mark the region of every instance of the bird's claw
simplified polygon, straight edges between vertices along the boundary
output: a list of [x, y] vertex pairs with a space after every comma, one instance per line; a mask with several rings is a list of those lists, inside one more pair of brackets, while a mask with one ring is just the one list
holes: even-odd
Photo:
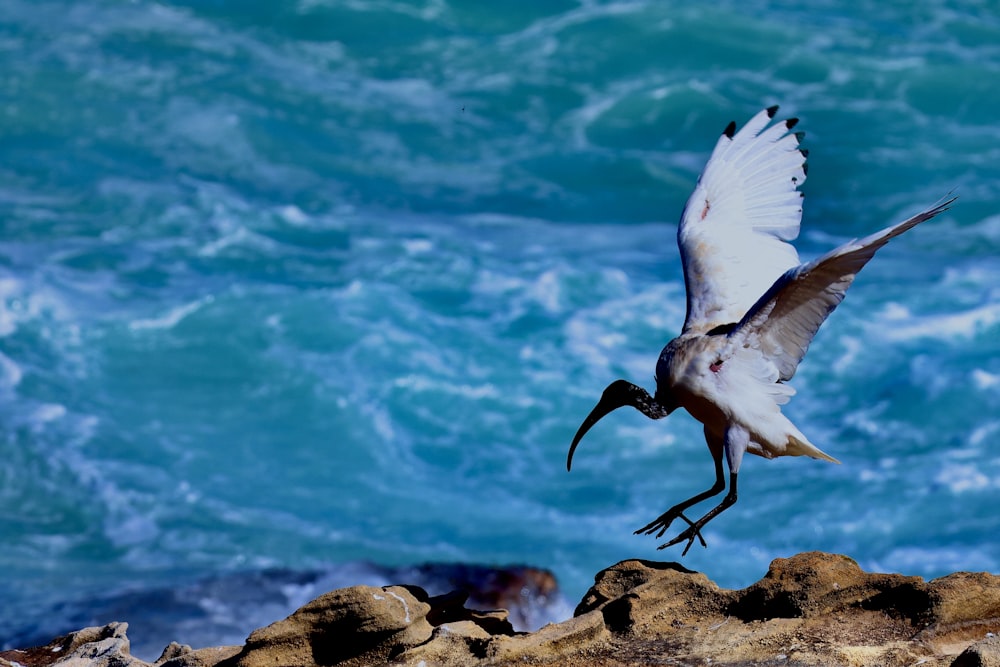
[[668, 542], [658, 547], [658, 550], [662, 550], [680, 543], [687, 539], [687, 544], [682, 553], [682, 557], [686, 555], [697, 538], [702, 546], [707, 548], [707, 544], [700, 532], [700, 526], [696, 524], [692, 523], [689, 527], [677, 536]]
[[665, 513], [649, 524], [637, 530], [634, 534], [654, 535], [657, 539], [661, 538], [675, 519], [679, 518], [684, 520], [689, 525], [686, 529], [671, 541], [657, 548], [661, 550], [687, 539], [688, 543], [683, 552], [682, 557], [686, 555], [696, 538], [704, 548], [708, 545], [700, 531], [701, 525], [688, 519], [683, 512], [672, 510]]
[[650, 523], [634, 532], [635, 535], [652, 535], [656, 533], [656, 539], [661, 538], [669, 528], [675, 518], [682, 518], [689, 526], [694, 526], [694, 522], [687, 518], [682, 512], [668, 511]]

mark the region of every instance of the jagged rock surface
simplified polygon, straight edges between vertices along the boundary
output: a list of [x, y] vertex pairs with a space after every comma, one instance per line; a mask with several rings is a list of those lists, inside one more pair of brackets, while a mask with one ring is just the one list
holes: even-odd
[[[285, 619], [251, 633], [245, 646], [195, 650], [173, 643], [155, 664], [159, 667], [265, 667], [324, 665], [569, 665], [799, 665], [1000, 667], [1000, 576], [983, 573], [957, 573], [927, 582], [918, 577], [865, 572], [846, 556], [812, 552], [774, 561], [764, 579], [742, 590], [723, 590], [703, 575], [678, 564], [628, 560], [600, 572], [571, 619], [530, 633], [515, 633], [504, 612], [476, 612], [464, 608], [465, 594], [429, 597], [422, 589], [410, 586], [371, 587], [359, 586], [326, 593]], [[89, 664], [116, 667], [149, 667], [129, 655], [124, 623], [79, 632], [41, 648], [0, 654], [0, 667]]]
[[102, 627], [86, 628], [55, 639], [46, 646], [22, 650], [7, 651], [0, 653], [0, 667], [12, 667], [17, 664], [26, 667], [39, 667], [56, 664], [62, 667], [147, 667], [147, 663], [130, 656], [130, 644], [126, 634], [128, 623], [112, 623]]

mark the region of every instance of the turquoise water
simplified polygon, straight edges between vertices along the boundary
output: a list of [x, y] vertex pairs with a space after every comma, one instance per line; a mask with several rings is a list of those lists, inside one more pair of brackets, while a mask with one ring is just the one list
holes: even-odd
[[618, 411], [586, 437], [568, 474], [564, 457], [573, 434], [608, 382], [622, 376], [651, 388], [656, 357], [684, 320], [684, 292], [674, 236], [679, 213], [720, 131], [773, 103], [800, 119], [811, 154], [800, 254], [806, 258], [910, 215], [954, 190], [961, 198], [951, 211], [890, 244], [866, 270], [820, 333], [793, 382], [799, 393], [784, 410], [810, 439], [844, 465], [801, 459], [744, 461], [739, 502], [705, 529], [709, 549], [694, 548], [683, 562], [731, 588], [759, 579], [771, 559], [810, 549], [847, 553], [868, 568], [934, 577], [956, 569], [1000, 571], [1000, 9], [993, 2], [787, 3], [542, 2], [486, 3], [453, 0], [346, 2], [74, 2], [2, 0], [0, 16], [0, 563], [0, 644], [62, 602], [274, 567], [303, 571], [361, 559], [395, 566], [428, 561], [527, 563], [553, 569], [570, 601], [580, 596], [597, 570], [623, 558], [681, 558], [631, 531], [712, 482], [713, 468], [698, 425], [684, 414], [656, 422]]

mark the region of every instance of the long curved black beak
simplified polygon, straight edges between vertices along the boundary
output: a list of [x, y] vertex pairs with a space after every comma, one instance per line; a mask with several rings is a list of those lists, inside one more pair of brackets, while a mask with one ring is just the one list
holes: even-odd
[[650, 418], [657, 419], [667, 416], [674, 408], [669, 406], [664, 406], [659, 403], [645, 390], [625, 380], [621, 379], [614, 382], [605, 389], [599, 402], [583, 422], [575, 435], [568, 453], [567, 462], [567, 471], [571, 470], [572, 460], [575, 451], [581, 439], [598, 421], [611, 412], [621, 407], [629, 405], [637, 409]]

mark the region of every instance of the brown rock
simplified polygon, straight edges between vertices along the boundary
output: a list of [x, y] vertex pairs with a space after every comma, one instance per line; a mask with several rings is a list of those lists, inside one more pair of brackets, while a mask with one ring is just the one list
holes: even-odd
[[600, 609], [609, 631], [628, 636], [641, 636], [656, 632], [660, 626], [674, 627], [696, 613], [713, 619], [719, 617], [728, 600], [727, 596], [703, 574], [691, 571], [676, 563], [665, 563], [632, 560], [621, 563], [598, 574], [594, 585], [577, 608], [576, 614], [592, 609]]
[[[245, 646], [195, 650], [176, 644], [167, 648], [156, 667], [262, 667], [388, 664], [401, 665], [541, 665], [618, 667], [628, 665], [843, 665], [851, 667], [921, 665], [928, 667], [1000, 667], [1000, 576], [984, 573], [958, 573], [930, 581], [897, 574], [865, 573], [854, 561], [843, 556], [812, 552], [774, 561], [764, 579], [742, 590], [723, 590], [702, 575], [677, 564], [626, 560], [598, 574], [573, 619], [544, 627], [533, 633], [514, 633], [505, 611], [475, 612], [465, 608], [467, 593], [430, 597], [419, 587], [352, 587], [323, 595], [283, 620], [252, 633]], [[14, 661], [26, 667], [95, 665], [111, 667], [151, 667], [129, 656], [124, 623], [69, 634], [46, 647], [0, 654], [0, 667], [11, 667]]]
[[397, 657], [396, 664], [417, 665], [423, 663], [427, 665], [464, 665], [473, 664], [483, 657], [492, 637], [488, 632], [475, 622], [468, 620], [442, 624], [434, 629], [431, 641], [407, 650]]
[[950, 667], [1000, 667], [1000, 636], [994, 635], [971, 645], [957, 657]]
[[[608, 664], [651, 663], [667, 654], [682, 664], [731, 664], [790, 663], [816, 665], [909, 665], [922, 660], [923, 665], [947, 665], [973, 641], [1000, 627], [1000, 576], [962, 573], [927, 582], [918, 577], [863, 572], [849, 557], [813, 552], [774, 561], [764, 579], [740, 591], [721, 590], [701, 575], [674, 564], [625, 561], [599, 574], [577, 611], [600, 610], [612, 635], [611, 640], [590, 648], [590, 657]], [[584, 664], [582, 652], [564, 664]]]
[[432, 629], [426, 618], [430, 605], [417, 599], [409, 589], [399, 586], [382, 587], [357, 586], [330, 592], [307, 604], [285, 619], [251, 633], [243, 650], [237, 658], [238, 667], [303, 667], [309, 665], [332, 665], [351, 660], [364, 662], [385, 661], [406, 648], [425, 642], [431, 637]]
[[660, 562], [636, 559], [623, 561], [612, 567], [599, 572], [595, 577], [595, 584], [588, 591], [574, 612], [574, 616], [578, 616], [600, 607], [609, 601], [616, 599], [642, 585], [665, 576], [673, 576], [664, 571], [672, 571], [688, 575], [699, 574], [675, 562]]
[[470, 609], [507, 609], [513, 628], [524, 631], [535, 630], [541, 623], [539, 618], [560, 597], [558, 585], [554, 574], [547, 570], [521, 565], [498, 567], [456, 563], [427, 563], [422, 565], [386, 570], [388, 580], [405, 581], [429, 590], [435, 589], [465, 593], [468, 597], [466, 604]]
[[978, 639], [984, 637], [987, 632], [995, 628], [997, 618], [1000, 618], [1000, 590], [997, 586], [998, 577], [992, 574], [960, 572], [944, 576], [929, 583], [931, 613], [935, 619], [935, 623], [930, 632], [936, 640], [943, 641], [948, 637], [956, 639]]
[[[449, 594], [428, 598], [425, 593], [422, 598], [430, 604], [431, 608], [427, 615], [427, 619], [432, 625], [437, 626], [456, 621], [468, 620], [478, 625], [488, 633], [494, 635], [509, 635], [514, 634], [513, 626], [509, 620], [507, 611], [503, 609], [488, 611], [479, 611], [467, 609], [465, 605], [467, 600], [467, 593], [457, 591]], [[416, 589], [420, 593], [424, 592]]]
[[113, 623], [101, 628], [92, 628], [76, 633], [67, 650], [68, 654], [54, 663], [54, 667], [148, 667], [148, 663], [134, 658], [130, 654], [130, 644], [126, 635], [127, 623]]
[[[174, 651], [167, 657], [162, 656], [154, 665], [158, 667], [214, 667], [223, 663], [230, 664], [230, 660], [243, 651], [243, 646], [228, 646], [204, 648], [195, 650], [191, 649], [185, 645], [186, 651]], [[169, 648], [179, 645], [171, 644]]]
[[611, 639], [612, 635], [607, 628], [600, 611], [593, 611], [557, 624], [550, 624], [533, 633], [507, 637], [498, 637], [491, 641], [486, 650], [487, 664], [505, 664], [516, 663], [523, 664], [557, 662], [568, 665], [589, 663], [583, 662], [571, 662], [570, 657], [585, 655], [596, 646], [600, 646]]
[[172, 659], [180, 657], [190, 653], [194, 650], [188, 645], [175, 642], [171, 642], [161, 653], [160, 657], [156, 660], [154, 664], [158, 664], [166, 662]]
[[57, 638], [45, 646], [19, 650], [0, 652], [0, 663], [17, 664], [27, 667], [45, 667], [49, 665], [57, 665], [61, 667], [150, 667], [147, 663], [131, 656], [129, 640], [126, 635], [127, 623], [112, 623], [102, 627], [90, 627]]

